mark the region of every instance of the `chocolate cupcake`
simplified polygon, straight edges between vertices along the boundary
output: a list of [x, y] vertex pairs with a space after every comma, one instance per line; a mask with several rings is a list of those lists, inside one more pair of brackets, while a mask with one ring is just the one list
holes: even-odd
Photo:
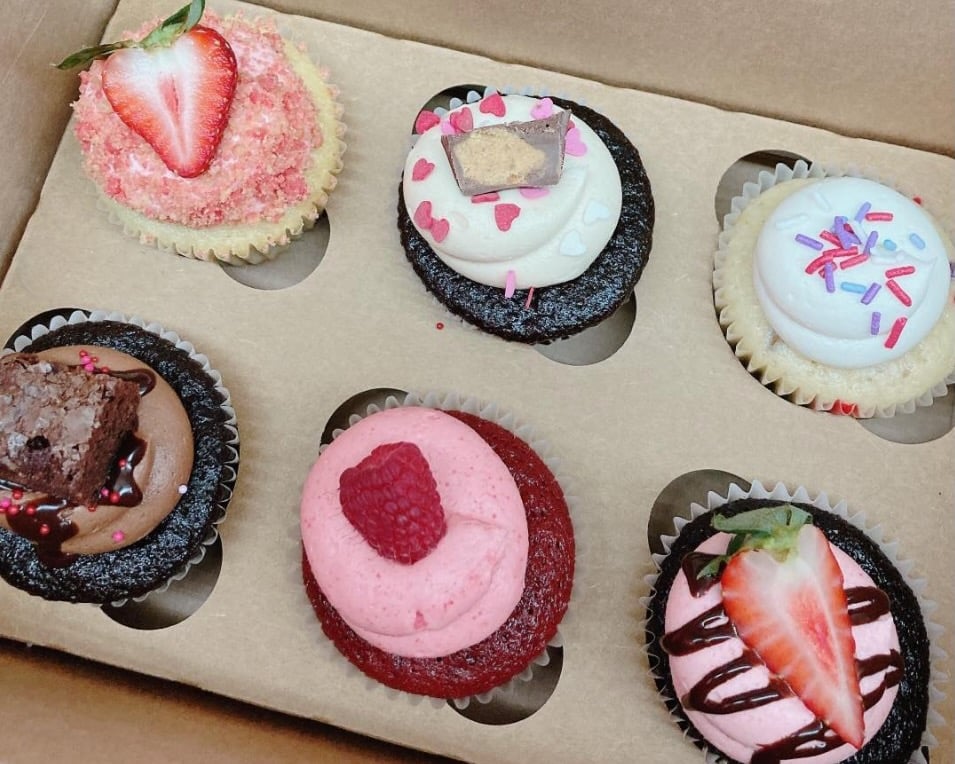
[[328, 638], [350, 663], [382, 684], [404, 692], [447, 700], [485, 696], [526, 671], [555, 641], [571, 595], [575, 563], [574, 534], [564, 493], [548, 465], [525, 440], [513, 433], [491, 409], [450, 401], [408, 399], [408, 404], [373, 412], [341, 433], [321, 453], [306, 482], [302, 500], [303, 572], [306, 592]]
[[[65, 309], [47, 312], [28, 321], [8, 341], [0, 363], [0, 382], [17, 382], [2, 391], [10, 403], [2, 420], [8, 448], [0, 454], [0, 575], [12, 585], [47, 599], [105, 604], [141, 597], [178, 577], [203, 556], [229, 503], [238, 465], [238, 437], [229, 395], [207, 359], [170, 331], [119, 314]], [[72, 486], [78, 473], [86, 477]]]
[[436, 298], [463, 320], [504, 339], [528, 343], [544, 343], [572, 335], [607, 318], [630, 297], [650, 254], [655, 202], [637, 149], [615, 125], [594, 110], [568, 100], [499, 94], [489, 90], [485, 97], [453, 108], [448, 113], [422, 112], [416, 120], [417, 140], [407, 159], [399, 192], [398, 223], [402, 245], [416, 273]]
[[748, 494], [732, 485], [728, 504], [714, 495], [709, 512], [694, 504], [692, 521], [677, 520], [677, 536], [663, 538], [667, 553], [654, 558], [658, 568], [647, 603], [646, 639], [651, 671], [664, 703], [688, 737], [708, 754], [707, 761], [761, 763], [794, 761], [896, 764], [925, 760], [919, 751], [933, 740], [929, 732], [933, 652], [925, 619], [926, 605], [901, 571], [894, 554], [865, 531], [862, 517], [847, 518], [844, 503], [832, 509], [823, 494], [813, 501], [803, 488], [791, 494], [781, 486], [768, 493], [757, 481]]

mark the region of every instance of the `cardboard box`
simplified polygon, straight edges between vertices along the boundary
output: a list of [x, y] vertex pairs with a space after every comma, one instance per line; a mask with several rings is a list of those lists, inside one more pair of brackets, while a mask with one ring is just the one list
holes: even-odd
[[[904, 10], [855, 0], [827, 6], [753, 2], [642, 4], [597, 0], [589, 4], [405, 3], [398, 15], [389, 3], [278, 0], [279, 18], [280, 30], [307, 45], [341, 88], [349, 128], [345, 170], [327, 211], [332, 235], [317, 270], [287, 289], [266, 291], [234, 281], [219, 267], [152, 251], [123, 236], [96, 208], [94, 190], [81, 173], [77, 143], [65, 126], [77, 79], [46, 66], [72, 50], [171, 11], [170, 2], [134, 0], [44, 4], [16, 0], [0, 35], [0, 92], [9, 106], [0, 117], [2, 186], [0, 336], [43, 309], [72, 305], [114, 309], [158, 321], [193, 342], [222, 373], [237, 409], [242, 442], [240, 478], [222, 533], [222, 566], [209, 599], [192, 615], [168, 629], [132, 630], [92, 608], [42, 602], [4, 585], [0, 593], [0, 686], [16, 702], [0, 747], [0, 760], [37, 761], [57, 757], [159, 760], [418, 760], [417, 755], [327, 730], [318, 721], [427, 752], [476, 761], [695, 761], [696, 753], [671, 724], [646, 675], [639, 624], [649, 510], [671, 479], [705, 468], [821, 491], [865, 511], [927, 580], [944, 651], [954, 656], [952, 563], [955, 538], [955, 433], [919, 445], [890, 443], [848, 419], [822, 415], [784, 403], [752, 380], [732, 355], [713, 316], [710, 270], [718, 229], [713, 203], [724, 172], [741, 156], [770, 149], [824, 161], [870, 167], [923, 196], [948, 228], [955, 228], [955, 56], [949, 3], [937, 0]], [[573, 485], [580, 571], [567, 621], [559, 682], [544, 707], [520, 723], [478, 724], [450, 710], [367, 686], [325, 643], [298, 583], [297, 497], [332, 412], [356, 393], [377, 388], [456, 391], [499, 403], [549, 442]], [[449, 87], [472, 83], [548, 90], [585, 102], [610, 117], [640, 149], [655, 192], [657, 216], [652, 259], [638, 287], [633, 328], [619, 349], [603, 362], [574, 367], [464, 328], [429, 298], [406, 264], [393, 226], [395, 194], [414, 116], [430, 96]], [[952, 761], [952, 695], [936, 704], [943, 719], [932, 761]], [[209, 4], [220, 12], [272, 13], [229, 0]], [[68, 742], [48, 733], [51, 717], [71, 731]], [[77, 656], [22, 648], [15, 642], [33, 643]], [[143, 679], [84, 659], [140, 672]], [[181, 684], [242, 701], [218, 700]]]

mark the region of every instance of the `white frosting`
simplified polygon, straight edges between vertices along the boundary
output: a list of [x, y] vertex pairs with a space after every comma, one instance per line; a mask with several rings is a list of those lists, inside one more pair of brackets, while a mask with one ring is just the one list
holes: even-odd
[[[407, 158], [402, 189], [408, 213], [439, 258], [456, 272], [476, 282], [503, 288], [507, 285], [509, 271], [513, 271], [516, 289], [563, 283], [581, 275], [604, 249], [618, 223], [622, 194], [618, 170], [606, 146], [578, 116], [572, 115], [566, 153], [560, 182], [541, 190], [509, 189], [500, 191], [498, 200], [475, 203], [459, 190], [441, 142], [442, 131], [450, 130], [452, 115], [469, 109], [475, 128], [498, 124], [527, 121], [546, 116], [548, 100], [515, 95], [502, 97], [506, 112], [500, 117], [480, 111], [480, 102], [463, 105], [421, 135]], [[414, 215], [422, 203], [431, 203], [431, 218], [448, 222], [439, 224], [438, 242], [431, 227], [420, 226]], [[520, 210], [505, 231], [497, 224], [495, 206], [516, 205]], [[416, 180], [415, 166], [423, 160], [435, 166], [424, 177]]]
[[[829, 178], [808, 184], [784, 199], [768, 218], [758, 238], [755, 255], [754, 282], [759, 304], [776, 333], [793, 349], [814, 361], [838, 368], [859, 368], [877, 365], [903, 355], [922, 340], [940, 318], [947, 299], [950, 277], [947, 250], [936, 227], [920, 206], [890, 188], [864, 178]], [[844, 217], [862, 244], [853, 243], [861, 254], [872, 232], [878, 237], [866, 261], [844, 269], [840, 264], [851, 257], [835, 256], [829, 287], [822, 269], [810, 274], [806, 270], [816, 259], [839, 246], [819, 237], [820, 231], [834, 232], [836, 216]], [[867, 202], [871, 213], [891, 213], [892, 220], [868, 220], [858, 214]], [[892, 329], [900, 318], [907, 319], [893, 346]], [[891, 277], [886, 271], [913, 266], [915, 272]], [[817, 249], [800, 242], [796, 237], [802, 235], [817, 242]], [[890, 279], [905, 293], [900, 297], [890, 289]], [[873, 313], [878, 313], [878, 328], [873, 334]], [[904, 305], [906, 294], [912, 305]]]

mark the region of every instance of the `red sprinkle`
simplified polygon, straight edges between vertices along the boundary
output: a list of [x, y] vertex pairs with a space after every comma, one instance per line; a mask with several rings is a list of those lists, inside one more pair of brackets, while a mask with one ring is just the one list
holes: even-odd
[[100, 369], [101, 373], [107, 374], [111, 371], [110, 370], [107, 366], [101, 366]]
[[11, 495], [14, 500], [18, 500], [22, 499], [23, 495], [22, 489], [17, 489], [12, 490]]
[[7, 514], [11, 517], [16, 517], [19, 513], [20, 509], [18, 505], [13, 505], [7, 510]]
[[919, 196], [915, 196], [914, 198], [913, 196], [913, 201], [917, 204], [921, 205], [923, 201], [921, 197]]
[[865, 215], [865, 219], [868, 221], [892, 221], [894, 217], [893, 213], [887, 212], [870, 212]]
[[824, 253], [812, 261], [806, 266], [805, 271], [808, 274], [812, 274], [818, 271], [824, 267], [826, 263], [832, 262], [832, 256]]
[[40, 536], [46, 536], [50, 533], [50, 529], [49, 525], [45, 524], [41, 524], [38, 530]]
[[904, 306], [909, 307], [913, 304], [911, 298], [898, 283], [891, 279], [888, 279], [885, 283], [886, 287], [891, 291]]
[[889, 279], [901, 276], [910, 275], [916, 272], [915, 266], [908, 265], [910, 266], [903, 266], [886, 270], [885, 273], [885, 277]]
[[529, 287], [527, 297], [524, 304], [524, 310], [529, 309], [533, 298], [534, 292], [534, 286]]
[[443, 330], [445, 326], [443, 322], [437, 322], [436, 325], [436, 329], [439, 330]]
[[127, 462], [125, 458], [120, 458], [117, 463], [120, 468], [123, 468], [127, 466]]
[[24, 510], [27, 515], [31, 517], [35, 515], [37, 510], [35, 505], [31, 504], [27, 504]]
[[840, 248], [842, 247], [842, 243], [836, 235], [831, 232], [827, 230], [823, 230], [818, 237], [830, 243], [835, 245]]
[[840, 261], [839, 265], [840, 269], [847, 269], [866, 262], [869, 258], [869, 256], [863, 253], [853, 257]]
[[822, 252], [823, 256], [827, 255], [831, 257], [838, 257], [853, 256], [859, 254], [858, 247], [854, 246], [847, 249], [837, 248], [826, 250]]
[[885, 347], [889, 349], [894, 348], [907, 321], [907, 318], [903, 316], [897, 319], [893, 324], [885, 343]]
[[118, 492], [112, 491], [109, 496], [110, 503], [114, 504], [118, 504], [120, 500], [120, 496]]

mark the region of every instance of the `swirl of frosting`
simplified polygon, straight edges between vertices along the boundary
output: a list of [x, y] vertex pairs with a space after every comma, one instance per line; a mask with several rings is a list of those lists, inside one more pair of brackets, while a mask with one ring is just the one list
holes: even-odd
[[799, 186], [774, 209], [761, 230], [755, 251], [754, 284], [761, 308], [776, 333], [793, 349], [816, 362], [839, 368], [862, 368], [893, 360], [915, 347], [930, 331], [941, 316], [947, 300], [950, 276], [947, 248], [934, 222], [920, 206], [892, 189], [862, 178], [842, 177], [811, 181], [790, 181]]
[[[314, 576], [326, 597], [352, 629], [370, 644], [393, 654], [416, 658], [444, 656], [479, 642], [498, 629], [510, 615], [523, 593], [528, 550], [528, 537], [525, 509], [512, 475], [486, 442], [464, 423], [440, 411], [414, 406], [378, 412], [347, 429], [324, 450], [306, 479], [301, 506], [301, 531], [306, 554]], [[361, 461], [378, 445], [401, 441], [416, 444], [429, 463], [446, 516], [447, 532], [430, 554], [410, 566], [380, 556], [364, 539], [343, 514], [339, 498], [340, 473]]]
[[[559, 110], [548, 100], [514, 95], [501, 97], [496, 94], [476, 103], [462, 105], [420, 135], [406, 160], [403, 182], [404, 201], [416, 227], [445, 265], [475, 282], [505, 288], [510, 279], [517, 290], [567, 282], [581, 275], [603, 250], [615, 230], [620, 215], [622, 194], [619, 172], [607, 147], [583, 121], [572, 114], [567, 132], [562, 174], [558, 184], [537, 188], [508, 189], [472, 197], [461, 193], [441, 143], [441, 134], [470, 123], [475, 128], [544, 118]], [[495, 109], [481, 108], [493, 96]], [[471, 119], [460, 118], [466, 110]]]
[[[855, 749], [837, 739], [831, 741], [821, 732], [817, 742], [796, 734], [818, 723], [816, 717], [793, 692], [774, 687], [774, 677], [737, 635], [722, 609], [722, 589], [718, 582], [700, 591], [689, 586], [685, 564], [674, 580], [666, 603], [664, 646], [671, 639], [670, 670], [675, 691], [694, 726], [710, 742], [734, 760], [749, 762], [757, 751], [771, 746], [783, 751], [800, 744], [816, 754], [807, 760], [817, 764], [835, 764], [855, 753]], [[856, 661], [860, 669], [860, 688], [864, 698], [865, 742], [869, 741], [884, 723], [898, 694], [896, 662], [900, 663], [898, 635], [886, 601], [868, 603], [863, 600], [850, 608]], [[867, 573], [847, 554], [830, 544], [842, 574], [847, 595], [852, 591], [881, 595]], [[708, 556], [725, 554], [730, 536], [719, 532], [697, 547], [694, 553]], [[700, 687], [708, 687], [705, 710], [691, 707]], [[803, 756], [782, 754], [777, 760], [788, 761]]]

